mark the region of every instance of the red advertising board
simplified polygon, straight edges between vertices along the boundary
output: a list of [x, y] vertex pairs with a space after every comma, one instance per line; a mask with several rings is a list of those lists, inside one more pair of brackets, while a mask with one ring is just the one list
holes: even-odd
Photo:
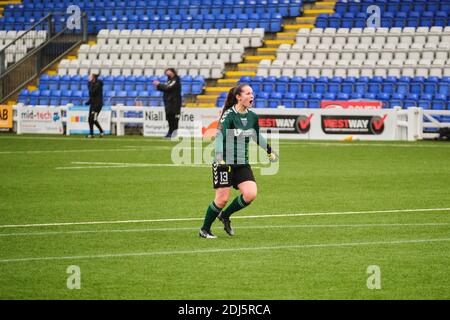
[[338, 101], [328, 100], [322, 100], [321, 103], [321, 108], [328, 109], [381, 109], [382, 107], [382, 102], [380, 101], [356, 101], [358, 100], [352, 101], [353, 100], [348, 101], [340, 100], [342, 101], [336, 100]]

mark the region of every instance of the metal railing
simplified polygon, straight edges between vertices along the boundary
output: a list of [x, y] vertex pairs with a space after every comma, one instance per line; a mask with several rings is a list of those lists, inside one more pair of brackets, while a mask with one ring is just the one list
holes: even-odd
[[[22, 87], [37, 77], [83, 42], [87, 42], [87, 15], [84, 13], [80, 16], [81, 22], [76, 29], [68, 23], [65, 25], [58, 24], [55, 32], [55, 21], [60, 22], [64, 17], [65, 13], [50, 13], [26, 31], [20, 31], [19, 36], [8, 43], [0, 50], [0, 103], [4, 102], [19, 91]], [[17, 54], [20, 59], [17, 59]]]

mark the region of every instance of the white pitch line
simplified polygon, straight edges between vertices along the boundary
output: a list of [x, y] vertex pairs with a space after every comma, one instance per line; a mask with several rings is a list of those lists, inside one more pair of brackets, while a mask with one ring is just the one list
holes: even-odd
[[0, 151], [0, 155], [3, 154], [35, 154], [56, 153], [78, 153], [99, 152], [119, 152], [140, 151], [147, 151], [150, 149], [146, 148], [139, 148], [133, 149], [129, 148], [125, 149], [116, 148], [114, 149], [82, 149], [74, 150], [76, 149], [68, 150], [46, 150], [24, 151]]
[[89, 140], [84, 137], [77, 137], [73, 136], [69, 137], [62, 136], [52, 137], [30, 136], [25, 136], [15, 135], [13, 136], [0, 136], [0, 140], [4, 139], [27, 140], [45, 140], [68, 141], [85, 141], [89, 143], [97, 141], [123, 141], [128, 142], [132, 141], [141, 142], [150, 142], [167, 143], [174, 142], [171, 140], [164, 139], [161, 137], [151, 137], [131, 138], [119, 138], [115, 136], [109, 136], [111, 137], [106, 136], [100, 139]]
[[65, 256], [41, 257], [27, 257], [23, 258], [1, 259], [0, 263], [24, 262], [41, 261], [75, 260], [88, 259], [111, 258], [138, 257], [144, 257], [168, 255], [202, 254], [221, 253], [246, 252], [259, 251], [284, 250], [296, 249], [344, 247], [361, 246], [395, 245], [440, 242], [446, 242], [450, 241], [450, 238], [443, 238], [439, 239], [427, 239], [405, 240], [390, 241], [368, 242], [340, 243], [309, 244], [297, 245], [272, 246], [260, 247], [249, 247], [235, 248], [215, 249], [193, 250], [165, 251], [142, 252], [134, 253], [100, 254], [96, 255]]
[[[313, 216], [342, 215], [385, 213], [400, 213], [423, 212], [450, 212], [450, 208], [424, 208], [422, 209], [400, 209], [384, 210], [362, 211], [334, 212], [299, 213], [289, 214], [270, 214], [250, 216], [236, 216], [232, 219], [248, 219], [271, 218], [290, 217]], [[168, 222], [196, 221], [203, 220], [202, 216], [197, 218], [180, 218], [158, 219], [122, 220], [100, 221], [71, 222], [51, 223], [29, 224], [0, 225], [0, 228], [16, 228], [39, 227], [65, 226], [78, 225], [89, 225], [112, 224], [144, 223]]]
[[[297, 228], [373, 228], [406, 227], [425, 227], [448, 226], [450, 225], [450, 223], [404, 223], [402, 224], [335, 224], [331, 225], [327, 224], [323, 224], [283, 225], [252, 226], [247, 226], [233, 227], [237, 230], [246, 229], [275, 229], [280, 228], [284, 229]], [[107, 233], [126, 233], [157, 232], [163, 232], [172, 231], [176, 232], [183, 231], [189, 231], [198, 230], [198, 227], [173, 227], [171, 228], [155, 228], [133, 229], [123, 229], [101, 230], [87, 230], [67, 231], [45, 232], [8, 233], [0, 234], [0, 238], [3, 237], [39, 236], [66, 235], [88, 234]]]
[[313, 146], [336, 147], [357, 147], [362, 146], [367, 147], [365, 146], [372, 147], [388, 147], [411, 148], [449, 148], [448, 146], [442, 145], [436, 145], [412, 144], [400, 144], [388, 143], [384, 144], [380, 143], [367, 143], [369, 142], [362, 143], [359, 141], [355, 143], [353, 142], [336, 141], [334, 142], [308, 142], [298, 143], [290, 141], [284, 141], [279, 144], [282, 145], [293, 145], [305, 147], [309, 145]]
[[[7, 151], [0, 151], [0, 155], [5, 154], [30, 154], [63, 153], [77, 153], [100, 152], [117, 152], [140, 151], [144, 151], [167, 150], [172, 150], [176, 146], [141, 146], [143, 147], [128, 148], [130, 147], [120, 148], [98, 149], [82, 149], [60, 150], [33, 150], [13, 151], [15, 150]], [[179, 149], [194, 149], [196, 148], [182, 147], [176, 147]]]
[[[180, 167], [184, 168], [188, 167], [195, 168], [208, 168], [212, 165], [208, 164], [173, 164], [139, 163], [120, 163], [98, 162], [72, 162], [72, 164], [80, 164], [84, 166], [79, 166], [57, 167], [54, 169], [59, 170], [69, 170], [94, 169], [117, 168], [131, 168], [152, 167]], [[251, 168], [256, 169], [261, 168], [258, 166], [254, 166]]]
[[[54, 168], [57, 170], [63, 170], [86, 169], [91, 169], [114, 168], [125, 168], [148, 167], [194, 167], [199, 168], [210, 167], [210, 165], [202, 164], [159, 164], [153, 163], [155, 164], [147, 163], [113, 163], [103, 162], [105, 163], [99, 162], [72, 162], [72, 164], [82, 164], [83, 166], [58, 167]], [[93, 166], [89, 165], [93, 163]]]

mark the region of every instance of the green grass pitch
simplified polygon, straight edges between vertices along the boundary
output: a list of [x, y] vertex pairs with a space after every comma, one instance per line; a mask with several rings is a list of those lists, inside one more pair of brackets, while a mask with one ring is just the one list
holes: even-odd
[[[171, 149], [177, 142], [133, 136], [88, 140], [81, 137], [21, 136], [2, 134], [0, 140], [0, 299], [376, 299], [450, 299], [450, 144], [435, 142], [344, 142], [280, 141], [280, 172], [271, 176], [261, 175], [258, 168], [254, 169], [258, 185], [258, 198], [248, 207], [231, 217], [236, 233], [235, 237], [228, 237], [217, 220], [212, 231], [220, 238], [212, 240], [200, 239], [197, 233], [213, 194], [210, 166], [157, 166], [171, 163]], [[80, 289], [68, 289], [68, 266], [80, 267]], [[380, 273], [370, 273], [370, 266], [378, 266]]]

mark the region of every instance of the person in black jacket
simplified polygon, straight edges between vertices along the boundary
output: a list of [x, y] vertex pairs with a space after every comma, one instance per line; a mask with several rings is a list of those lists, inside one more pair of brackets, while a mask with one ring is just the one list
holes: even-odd
[[95, 137], [93, 131], [94, 129], [94, 125], [99, 129], [100, 133], [100, 137], [103, 137], [103, 130], [98, 121], [98, 116], [103, 106], [103, 82], [98, 79], [98, 74], [91, 74], [89, 77], [88, 87], [89, 93], [89, 99], [86, 104], [90, 106], [89, 111], [89, 118], [88, 120], [89, 122], [90, 134], [86, 137], [91, 138]]
[[165, 108], [166, 118], [168, 122], [169, 126], [169, 130], [165, 138], [169, 138], [172, 137], [173, 132], [178, 129], [178, 121], [179, 121], [182, 104], [181, 87], [181, 82], [179, 77], [176, 72], [174, 68], [169, 68], [165, 70], [165, 75], [169, 78], [165, 84], [161, 84], [158, 80], [153, 81], [153, 85], [155, 85], [156, 89], [163, 92], [163, 97]]

